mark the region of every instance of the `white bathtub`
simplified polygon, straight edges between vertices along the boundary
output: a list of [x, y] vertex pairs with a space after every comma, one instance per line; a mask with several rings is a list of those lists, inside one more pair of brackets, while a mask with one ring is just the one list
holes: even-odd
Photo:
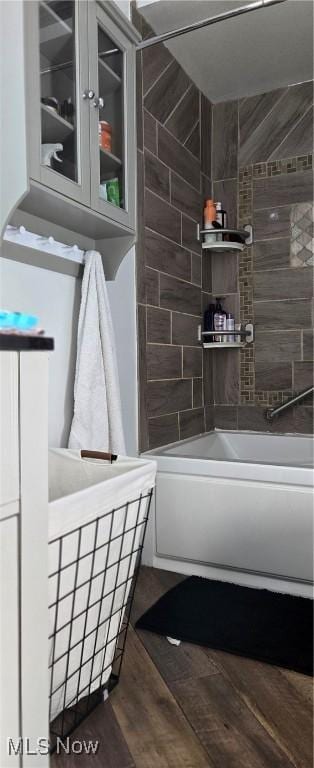
[[310, 436], [217, 431], [169, 445], [146, 453], [157, 460], [158, 470], [155, 500], [144, 555], [144, 562], [157, 567], [296, 594], [312, 595], [313, 568], [313, 442]]

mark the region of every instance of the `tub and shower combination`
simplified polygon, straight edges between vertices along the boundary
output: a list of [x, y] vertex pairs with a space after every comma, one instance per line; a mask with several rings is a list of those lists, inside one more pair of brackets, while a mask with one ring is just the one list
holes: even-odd
[[149, 455], [157, 461], [158, 468], [156, 492], [145, 549], [144, 562], [161, 568], [285, 592], [307, 596], [312, 595], [313, 569], [313, 442], [310, 436], [228, 431], [218, 430], [151, 451]]

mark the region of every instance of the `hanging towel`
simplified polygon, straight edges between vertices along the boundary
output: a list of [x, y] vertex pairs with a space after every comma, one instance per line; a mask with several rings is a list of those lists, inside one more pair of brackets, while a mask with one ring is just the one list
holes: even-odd
[[78, 328], [76, 369], [74, 389], [74, 413], [69, 440], [69, 447], [108, 451], [119, 454], [125, 454], [125, 449], [117, 367], [112, 320], [101, 256], [97, 251], [88, 251], [85, 256], [85, 263]]

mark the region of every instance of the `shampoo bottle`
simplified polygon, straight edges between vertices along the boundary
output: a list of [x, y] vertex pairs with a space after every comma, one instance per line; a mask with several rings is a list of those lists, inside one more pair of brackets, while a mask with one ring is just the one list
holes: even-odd
[[[220, 228], [225, 229], [227, 226], [227, 216], [226, 212], [223, 208], [221, 202], [218, 202], [214, 205], [216, 205], [216, 219], [217, 223]], [[221, 234], [218, 238], [219, 241], [223, 241], [225, 238], [224, 234]]]
[[[204, 213], [204, 229], [214, 230], [212, 222], [216, 220], [216, 209], [214, 203], [212, 199], [207, 199], [205, 204]], [[205, 243], [212, 243], [216, 242], [216, 234], [206, 234], [204, 240]]]
[[226, 228], [227, 226], [227, 215], [225, 210], [224, 210], [221, 202], [217, 202], [216, 205], [216, 219], [222, 228]]
[[[227, 313], [226, 318], [226, 330], [234, 331], [235, 329], [235, 322], [234, 317], [231, 313]], [[235, 341], [235, 336], [232, 334], [227, 336], [226, 335], [225, 340], [229, 343], [234, 343]]]
[[[204, 331], [213, 331], [214, 329], [214, 319], [215, 305], [213, 304], [209, 304], [208, 309], [205, 311], [204, 316]], [[210, 343], [213, 342], [214, 338], [213, 336], [205, 336], [204, 339], [206, 343]]]
[[[226, 313], [223, 309], [219, 298], [216, 298], [216, 303], [214, 315], [214, 330], [221, 331], [226, 331]], [[220, 343], [226, 340], [226, 335], [221, 335], [217, 334], [214, 338], [215, 341]]]

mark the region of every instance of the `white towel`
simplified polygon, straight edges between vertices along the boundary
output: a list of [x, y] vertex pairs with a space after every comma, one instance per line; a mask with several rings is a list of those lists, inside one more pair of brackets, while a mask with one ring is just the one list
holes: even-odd
[[98, 252], [90, 251], [86, 253], [78, 328], [76, 369], [74, 389], [74, 413], [69, 440], [69, 447], [108, 451], [119, 454], [125, 454], [125, 448], [114, 337], [110, 308], [101, 257]]

